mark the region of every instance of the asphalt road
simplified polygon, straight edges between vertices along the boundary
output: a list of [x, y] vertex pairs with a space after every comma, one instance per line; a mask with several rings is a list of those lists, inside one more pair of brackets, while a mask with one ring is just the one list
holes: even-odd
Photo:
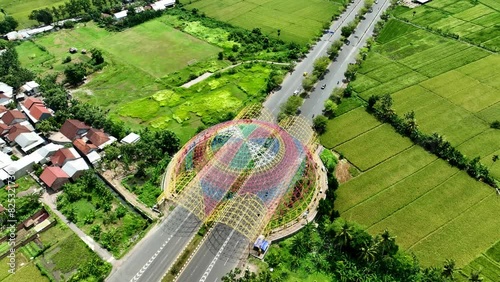
[[346, 10], [330, 27], [330, 31], [335, 32], [332, 34], [324, 34], [321, 38], [312, 48], [305, 58], [297, 64], [293, 72], [285, 77], [280, 89], [269, 96], [267, 100], [264, 102], [264, 106], [268, 108], [276, 117], [280, 110], [280, 105], [287, 101], [288, 98], [293, 95], [295, 90], [302, 91], [302, 83], [304, 72], [311, 73], [313, 69], [313, 63], [318, 58], [327, 55], [327, 51], [333, 42], [341, 37], [341, 28], [346, 25], [354, 19], [356, 14], [363, 6], [364, 0], [357, 0], [349, 5]]
[[[344, 74], [349, 64], [355, 62], [358, 52], [365, 44], [368, 38], [372, 36], [375, 25], [380, 19], [381, 14], [390, 6], [390, 0], [379, 0], [378, 3], [373, 5], [373, 12], [365, 14], [365, 19], [361, 21], [353, 34], [349, 37], [350, 45], [344, 45], [336, 60], [329, 66], [328, 71], [322, 80], [317, 83], [315, 90], [310, 93], [309, 98], [306, 98], [301, 108], [301, 114], [312, 120], [313, 117], [321, 114], [324, 107], [324, 103], [329, 97], [335, 87], [339, 87], [341, 85], [344, 78]], [[325, 89], [321, 89], [322, 84], [326, 84]], [[340, 38], [340, 34], [336, 35]]]
[[231, 270], [236, 267], [242, 254], [249, 245], [248, 239], [237, 231], [223, 224], [217, 224], [207, 236], [208, 236], [179, 277], [177, 281], [184, 282], [209, 282], [221, 281], [222, 277]]
[[182, 207], [178, 206], [157, 226], [147, 234], [147, 236], [138, 243], [127, 256], [116, 262], [116, 266], [111, 274], [106, 281], [113, 282], [160, 281], [168, 269], [198, 230], [200, 228], [201, 222], [192, 214]]

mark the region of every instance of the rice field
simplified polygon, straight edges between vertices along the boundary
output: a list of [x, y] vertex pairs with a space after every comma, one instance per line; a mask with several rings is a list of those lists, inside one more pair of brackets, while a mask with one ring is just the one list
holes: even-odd
[[394, 14], [398, 18], [406, 20], [416, 24], [442, 32], [455, 34], [461, 38], [479, 46], [484, 46], [491, 50], [500, 51], [500, 30], [494, 27], [500, 20], [500, 2], [493, 0], [480, 0], [475, 2], [467, 0], [435, 0], [413, 9], [399, 7]]
[[[330, 22], [334, 16], [339, 15], [344, 4], [348, 2], [344, 0], [310, 0], [305, 6], [303, 1], [297, 0], [253, 0], [249, 1], [233, 0], [180, 0], [186, 9], [197, 9], [209, 16], [229, 23], [233, 25], [242, 27], [251, 30], [255, 28], [260, 28], [263, 33], [287, 41], [293, 41], [302, 44], [307, 43], [320, 33], [324, 24]], [[278, 37], [278, 30], [280, 30], [280, 34]]]
[[[404, 249], [415, 254], [424, 265], [440, 266], [447, 259], [453, 259], [467, 276], [472, 269], [483, 269], [484, 281], [500, 281], [500, 236], [498, 229], [500, 218], [495, 215], [500, 206], [500, 200], [494, 189], [470, 178], [467, 174], [408, 141], [373, 118], [362, 106], [328, 121], [327, 132], [319, 138], [323, 145], [340, 153], [362, 172], [341, 186], [337, 191], [336, 207], [344, 218], [364, 225], [372, 235], [387, 229], [397, 237], [398, 244]], [[372, 95], [390, 94], [393, 98], [393, 108], [400, 115], [414, 110], [420, 130], [430, 134], [436, 131], [470, 158], [479, 156], [494, 176], [500, 179], [500, 162], [493, 162], [493, 156], [500, 154], [500, 131], [490, 128], [490, 123], [500, 119], [500, 56], [475, 46], [447, 38], [395, 19], [387, 23], [351, 85], [359, 98], [366, 100]], [[456, 32], [467, 32], [471, 35], [480, 33], [470, 23], [484, 26], [483, 30], [494, 27], [490, 22], [496, 19], [495, 1], [482, 1], [476, 6], [469, 1], [435, 0], [428, 5], [417, 8], [417, 15], [410, 21], [456, 28]], [[396, 8], [399, 16], [412, 13], [402, 8]]]

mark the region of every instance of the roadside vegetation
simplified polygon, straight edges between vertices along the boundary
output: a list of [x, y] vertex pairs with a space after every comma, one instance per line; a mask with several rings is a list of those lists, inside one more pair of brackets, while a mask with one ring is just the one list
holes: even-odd
[[231, 272], [221, 280], [228, 282], [234, 281], [247, 282], [270, 281], [342, 281], [346, 278], [350, 281], [452, 281], [456, 269], [447, 267], [453, 261], [447, 261], [443, 268], [434, 267], [430, 268], [421, 267], [417, 259], [399, 250], [395, 237], [389, 231], [383, 231], [374, 236], [369, 234], [356, 224], [347, 222], [342, 219], [338, 219], [332, 222], [328, 220], [321, 223], [316, 229], [312, 223], [307, 225], [296, 235], [272, 245], [267, 253], [259, 274], [244, 272], [241, 278], [235, 278], [242, 271], [236, 270]]
[[85, 232], [94, 238], [95, 241], [111, 252], [114, 256], [119, 257], [123, 256], [139, 237], [141, 238], [147, 226], [147, 222], [127, 205], [122, 203], [112, 194], [110, 189], [95, 174], [91, 169], [73, 183], [68, 183], [63, 186], [64, 193], [58, 196], [57, 201], [57, 207], [70, 221], [74, 223]]

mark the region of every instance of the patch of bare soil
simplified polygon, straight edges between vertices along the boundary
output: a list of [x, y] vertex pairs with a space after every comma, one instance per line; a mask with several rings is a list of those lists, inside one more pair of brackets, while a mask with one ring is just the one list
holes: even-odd
[[352, 176], [349, 171], [350, 164], [344, 159], [340, 160], [336, 166], [335, 171], [335, 175], [339, 183], [341, 184], [346, 182], [352, 178]]

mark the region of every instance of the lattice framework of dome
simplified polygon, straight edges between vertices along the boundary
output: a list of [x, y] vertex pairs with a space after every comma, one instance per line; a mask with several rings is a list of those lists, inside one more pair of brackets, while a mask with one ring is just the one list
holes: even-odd
[[294, 131], [294, 135], [289, 134], [285, 129], [272, 122], [254, 119], [245, 119], [251, 117], [268, 118], [254, 109], [248, 109], [233, 120], [216, 125], [200, 133], [191, 139], [174, 157], [166, 172], [164, 196], [189, 210], [204, 222], [211, 221], [226, 224], [252, 240], [260, 233], [279, 207], [280, 212], [291, 202], [299, 200], [305, 190], [314, 188], [315, 170], [310, 151], [306, 146], [315, 135], [304, 130], [304, 136], [300, 136], [300, 129], [305, 125], [294, 125], [294, 121], [287, 121], [286, 126]]

